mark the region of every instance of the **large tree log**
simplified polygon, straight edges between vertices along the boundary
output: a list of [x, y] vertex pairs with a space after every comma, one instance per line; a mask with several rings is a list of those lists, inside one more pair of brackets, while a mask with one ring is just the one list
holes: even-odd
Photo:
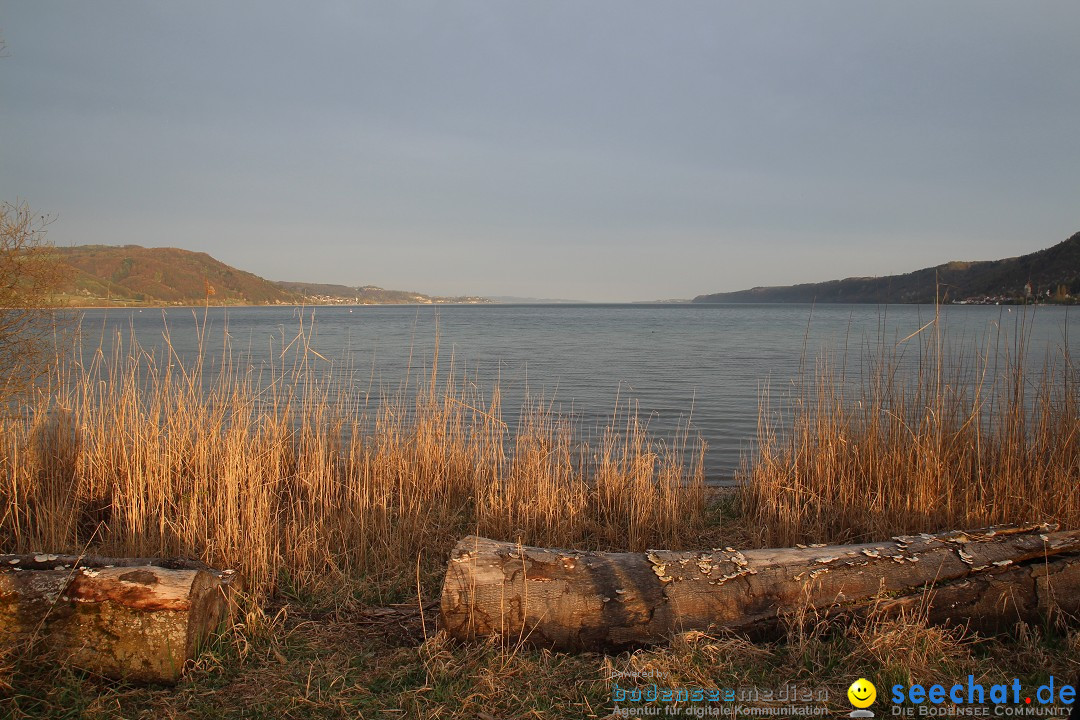
[[602, 553], [528, 547], [476, 537], [463, 538], [452, 552], [444, 582], [441, 602], [442, 628], [458, 639], [493, 636], [559, 649], [615, 649], [664, 641], [676, 632], [723, 627], [754, 634], [777, 629], [784, 614], [809, 608], [824, 613], [860, 611], [872, 606], [883, 613], [914, 609], [928, 613], [931, 622], [957, 622], [982, 628], [1011, 627], [1019, 620], [1032, 620], [1054, 608], [1073, 614], [1080, 614], [1080, 531], [1056, 532], [1048, 525], [898, 537], [889, 542], [739, 551], [729, 548], [698, 552]]
[[199, 563], [145, 559], [119, 559], [38, 554], [34, 555], [0, 555], [0, 648], [23, 652], [48, 651], [75, 666], [110, 677], [153, 682], [176, 682], [187, 660], [194, 658], [212, 630], [218, 629], [229, 615], [228, 598], [233, 571], [218, 572]]

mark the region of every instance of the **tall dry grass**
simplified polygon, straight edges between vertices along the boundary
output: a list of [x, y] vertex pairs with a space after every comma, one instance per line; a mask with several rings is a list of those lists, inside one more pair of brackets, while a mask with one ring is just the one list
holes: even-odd
[[503, 420], [498, 386], [484, 394], [476, 383], [439, 367], [437, 352], [432, 366], [374, 404], [360, 400], [367, 379], [354, 381], [346, 369], [330, 369], [309, 345], [311, 328], [302, 326], [274, 366], [257, 371], [234, 357], [227, 341], [214, 375], [204, 352], [186, 366], [170, 344], [154, 353], [127, 339], [108, 348], [77, 348], [35, 402], [0, 424], [0, 546], [7, 552], [40, 550], [162, 557], [185, 556], [240, 570], [257, 600], [285, 583], [292, 592], [415, 590], [417, 571], [436, 575], [453, 543], [467, 532], [529, 543], [598, 548], [690, 545], [704, 522], [703, 448], [667, 447], [650, 437], [631, 411], [615, 412], [608, 428], [591, 445], [569, 421], [536, 398], [526, 404], [513, 431]]
[[[169, 343], [156, 353], [128, 340], [105, 347], [75, 349], [34, 402], [0, 421], [0, 546], [6, 551], [93, 551], [101, 554], [192, 557], [241, 570], [258, 600], [285, 583], [293, 591], [401, 594], [415, 587], [417, 569], [434, 580], [452, 543], [468, 532], [532, 544], [604, 549], [699, 546], [707, 520], [702, 445], [685, 434], [668, 446], [652, 437], [630, 408], [619, 406], [607, 426], [592, 438], [538, 397], [527, 399], [512, 425], [506, 422], [498, 385], [485, 390], [435, 354], [430, 366], [372, 404], [364, 400], [369, 380], [328, 363], [309, 346], [312, 328], [302, 325], [271, 367], [256, 370], [232, 355], [228, 341], [213, 366], [204, 351], [186, 365]], [[763, 398], [756, 455], [741, 472], [741, 524], [762, 545], [854, 540], [895, 534], [1039, 519], [1080, 527], [1080, 417], [1074, 371], [1066, 354], [1032, 374], [1021, 327], [1014, 342], [993, 339], [977, 349], [950, 347], [939, 319], [918, 335], [896, 344], [880, 341], [865, 363], [857, 386], [824, 359], [776, 413]]]
[[744, 464], [740, 474], [742, 503], [763, 544], [787, 546], [800, 542], [842, 542], [908, 533], [1042, 520], [1080, 528], [1080, 417], [1075, 373], [1066, 350], [1056, 356], [1049, 350], [1040, 370], [1027, 357], [1031, 322], [1021, 314], [1011, 338], [999, 331], [978, 346], [950, 341], [940, 314], [917, 334], [892, 344], [879, 337], [859, 371], [865, 373], [856, 384], [823, 355], [813, 372], [804, 373], [799, 389], [778, 406], [763, 394], [758, 431], [758, 458]]

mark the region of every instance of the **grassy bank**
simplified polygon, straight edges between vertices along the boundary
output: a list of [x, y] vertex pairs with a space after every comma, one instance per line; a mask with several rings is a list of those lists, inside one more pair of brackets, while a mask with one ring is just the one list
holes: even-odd
[[[1054, 676], [1059, 683], [1077, 675], [1080, 633], [1025, 627], [1011, 637], [993, 638], [927, 626], [915, 618], [867, 621], [847, 627], [832, 627], [806, 619], [778, 642], [754, 644], [733, 636], [694, 634], [678, 635], [669, 646], [614, 656], [554, 653], [489, 644], [455, 646], [438, 634], [425, 639], [419, 624], [376, 626], [361, 614], [320, 615], [292, 602], [271, 612], [269, 618], [237, 629], [201, 658], [177, 688], [124, 685], [61, 668], [18, 667], [3, 707], [10, 717], [130, 718], [403, 718], [479, 720], [529, 718], [613, 718], [612, 683], [622, 686], [730, 689], [742, 694], [795, 687], [812, 691], [825, 718], [845, 716], [852, 710], [845, 693], [854, 678], [870, 677], [882, 697], [893, 683], [951, 684], [970, 675], [987, 686], [1019, 679], [1026, 688], [1036, 687]], [[760, 700], [740, 702], [739, 718], [778, 705]], [[618, 673], [653, 673], [654, 681], [626, 681]]]
[[[168, 349], [159, 356], [131, 344], [85, 350], [65, 360], [46, 391], [0, 428], [0, 544], [7, 552], [38, 550], [191, 557], [242, 571], [249, 589], [237, 628], [218, 640], [177, 689], [129, 687], [23, 657], [8, 657], [0, 672], [5, 712], [13, 716], [102, 717], [602, 718], [611, 716], [612, 672], [654, 671], [671, 687], [781, 688], [791, 684], [826, 691], [814, 704], [832, 713], [849, 711], [844, 692], [861, 675], [880, 684], [946, 681], [971, 674], [988, 683], [1074, 677], [1080, 669], [1080, 635], [1057, 618], [1000, 639], [927, 626], [918, 615], [895, 619], [872, 616], [851, 625], [830, 625], [811, 615], [791, 620], [785, 639], [758, 646], [727, 634], [678, 636], [671, 646], [615, 656], [558, 654], [496, 644], [459, 646], [447, 642], [421, 608], [436, 597], [447, 552], [460, 535], [474, 533], [531, 544], [603, 549], [777, 545], [890, 537], [897, 533], [1037, 519], [1080, 527], [1077, 397], [1068, 364], [1051, 364], [1034, 378], [1017, 346], [960, 353], [933, 327], [901, 344], [880, 342], [857, 384], [822, 361], [791, 396], [763, 399], [757, 454], [746, 463], [737, 495], [711, 496], [704, 486], [703, 449], [688, 433], [673, 445], [657, 441], [626, 406], [614, 409], [610, 423], [589, 437], [538, 397], [505, 411], [497, 387], [483, 388], [440, 358], [377, 402], [364, 402], [347, 370], [326, 371], [303, 330], [261, 375], [224, 352], [213, 374], [207, 358], [186, 366]], [[503, 413], [516, 413], [512, 431]]]

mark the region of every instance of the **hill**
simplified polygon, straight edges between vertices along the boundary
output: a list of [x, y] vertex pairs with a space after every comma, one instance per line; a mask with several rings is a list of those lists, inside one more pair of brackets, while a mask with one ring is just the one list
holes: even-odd
[[207, 254], [174, 248], [147, 248], [135, 245], [117, 246], [90, 245], [56, 248], [63, 263], [68, 266], [67, 281], [61, 288], [61, 300], [74, 305], [155, 304], [192, 304], [205, 302], [208, 297], [213, 304], [287, 304], [302, 301], [299, 297], [254, 274], [226, 265]]
[[694, 298], [694, 303], [739, 302], [792, 302], [897, 304], [902, 303], [933, 303], [939, 292], [943, 302], [968, 303], [1018, 303], [1034, 301], [1072, 302], [1080, 293], [1080, 232], [1049, 248], [1022, 256], [994, 261], [955, 261], [905, 274], [880, 277], [859, 277], [789, 286], [759, 287], [741, 291], [703, 295]]
[[390, 304], [488, 301], [475, 297], [451, 298], [432, 297], [414, 292], [387, 290], [373, 286], [351, 286], [294, 282], [274, 282], [223, 263], [207, 254], [175, 248], [147, 248], [135, 245], [118, 246], [88, 245], [55, 248], [67, 272], [58, 297], [59, 302], [75, 306], [124, 305], [184, 305], [209, 303], [218, 305], [314, 304]]

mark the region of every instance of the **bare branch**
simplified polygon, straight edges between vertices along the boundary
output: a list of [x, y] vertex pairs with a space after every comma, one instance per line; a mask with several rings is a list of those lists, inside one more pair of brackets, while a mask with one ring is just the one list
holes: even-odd
[[51, 221], [47, 216], [34, 216], [25, 202], [0, 204], [0, 400], [6, 402], [32, 388], [35, 382], [50, 369], [56, 356], [56, 339], [67, 322], [66, 315], [57, 312], [54, 296], [64, 277], [64, 266], [46, 239], [45, 232]]

